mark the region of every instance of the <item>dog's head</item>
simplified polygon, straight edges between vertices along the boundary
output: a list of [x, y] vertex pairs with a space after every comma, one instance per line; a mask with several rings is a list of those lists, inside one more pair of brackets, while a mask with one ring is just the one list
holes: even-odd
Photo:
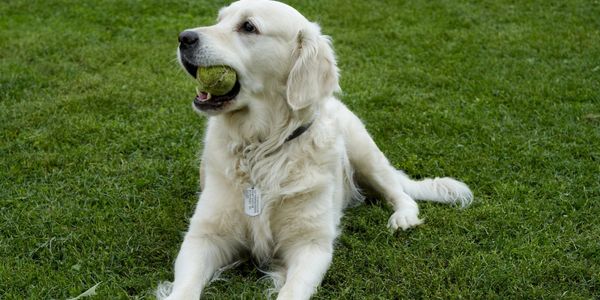
[[299, 110], [311, 106], [339, 89], [337, 67], [329, 38], [320, 34], [320, 26], [310, 22], [294, 9], [280, 2], [264, 0], [241, 0], [221, 9], [218, 16], [217, 23], [211, 26], [194, 28], [183, 31], [179, 37], [178, 59], [182, 66], [191, 76], [196, 77], [198, 67], [218, 65], [230, 66], [237, 72], [237, 83], [230, 92], [222, 96], [212, 96], [208, 101], [206, 95], [199, 95], [194, 101], [194, 108], [199, 111], [211, 115], [247, 109], [251, 110], [260, 105], [270, 105], [274, 103], [258, 103], [268, 101], [284, 101], [291, 110]]

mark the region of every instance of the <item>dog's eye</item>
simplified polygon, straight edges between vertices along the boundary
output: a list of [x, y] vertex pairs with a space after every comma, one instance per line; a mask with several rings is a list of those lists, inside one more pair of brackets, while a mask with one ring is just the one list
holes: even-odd
[[248, 33], [256, 33], [258, 32], [256, 27], [249, 21], [247, 21], [242, 24], [240, 29], [245, 32]]

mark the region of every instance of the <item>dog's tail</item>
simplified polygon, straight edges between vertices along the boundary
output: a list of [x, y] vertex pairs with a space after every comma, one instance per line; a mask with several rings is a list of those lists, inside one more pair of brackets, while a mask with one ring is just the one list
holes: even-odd
[[400, 182], [405, 192], [415, 200], [431, 201], [436, 202], [461, 205], [459, 206], [464, 207], [469, 206], [474, 196], [468, 186], [464, 183], [449, 177], [437, 178], [432, 179], [428, 178], [416, 181], [411, 179], [402, 171], [398, 171], [400, 179]]

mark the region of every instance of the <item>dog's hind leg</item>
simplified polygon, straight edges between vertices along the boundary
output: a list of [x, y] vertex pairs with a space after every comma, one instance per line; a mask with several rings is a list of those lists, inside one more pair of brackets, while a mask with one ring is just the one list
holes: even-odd
[[394, 214], [389, 218], [388, 227], [393, 230], [400, 228], [404, 230], [418, 225], [422, 223], [418, 216], [419, 212], [418, 205], [410, 195], [406, 193], [403, 187], [401, 175], [391, 164], [375, 143], [360, 120], [351, 112], [345, 106], [340, 111], [341, 128], [343, 129], [347, 152], [351, 164], [359, 178], [384, 197], [394, 210]]
[[389, 218], [388, 226], [394, 230], [400, 228], [404, 230], [422, 223], [418, 217], [419, 209], [414, 199], [452, 204], [457, 203], [464, 207], [472, 201], [473, 195], [466, 184], [449, 177], [430, 179], [425, 179], [418, 181], [412, 180], [401, 171], [395, 169], [379, 149], [366, 130], [362, 122], [344, 106], [340, 111], [341, 128], [343, 128], [347, 152], [351, 164], [359, 178], [384, 197], [394, 209], [394, 214]]

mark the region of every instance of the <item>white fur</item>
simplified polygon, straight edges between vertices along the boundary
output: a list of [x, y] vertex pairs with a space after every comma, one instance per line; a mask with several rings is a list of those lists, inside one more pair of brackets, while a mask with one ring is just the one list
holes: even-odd
[[[309, 299], [320, 283], [331, 262], [334, 241], [339, 234], [339, 225], [343, 210], [358, 193], [353, 180], [356, 175], [386, 199], [395, 211], [388, 222], [390, 229], [405, 229], [421, 224], [415, 199], [467, 205], [473, 199], [469, 188], [461, 182], [448, 178], [414, 181], [392, 167], [367, 132], [361, 121], [333, 95], [339, 90], [337, 66], [329, 38], [321, 35], [319, 26], [308, 21], [291, 7], [278, 2], [262, 0], [241, 0], [221, 10], [216, 25], [191, 29], [199, 33], [201, 44], [192, 58], [200, 64], [227, 64], [238, 72], [241, 90], [235, 101], [219, 111], [205, 112], [210, 116], [206, 132], [201, 171], [203, 189], [175, 264], [175, 279], [173, 285], [165, 284], [156, 295], [161, 299], [198, 299], [215, 272], [249, 252], [260, 264], [273, 266], [273, 277], [282, 283], [277, 299]], [[256, 186], [262, 191], [263, 207], [260, 216], [250, 217], [244, 214], [242, 193], [249, 186]], [[242, 33], [236, 28], [248, 19], [258, 27], [259, 34]], [[298, 138], [285, 143], [286, 138], [298, 127], [311, 122], [312, 126]]]

